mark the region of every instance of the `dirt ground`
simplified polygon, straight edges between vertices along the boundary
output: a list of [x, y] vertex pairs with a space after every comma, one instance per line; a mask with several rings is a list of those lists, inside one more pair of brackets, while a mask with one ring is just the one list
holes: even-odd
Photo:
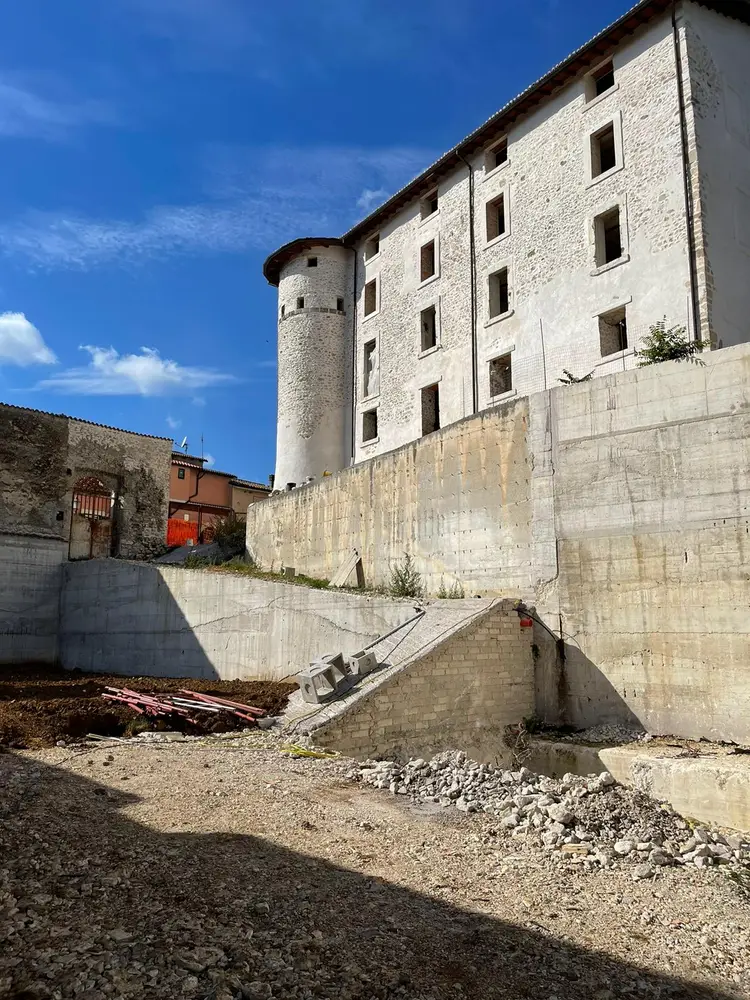
[[588, 874], [565, 856], [552, 856], [495, 828], [490, 817], [409, 805], [406, 798], [351, 782], [348, 761], [289, 758], [269, 733], [243, 738], [145, 747], [132, 743], [0, 754], [0, 997], [77, 998], [144, 998], [330, 1000], [609, 1000], [624, 998], [695, 998], [727, 1000], [750, 997], [750, 903], [720, 868], [663, 868], [645, 883], [613, 869]]
[[[137, 725], [143, 725], [142, 718], [126, 706], [105, 700], [101, 696], [106, 686], [127, 687], [140, 692], [173, 693], [182, 688], [229, 698], [242, 703], [265, 709], [271, 715], [282, 711], [291, 692], [296, 689], [296, 684], [259, 681], [225, 681], [184, 678], [131, 677], [70, 671], [44, 665], [25, 665], [15, 667], [0, 665], [0, 745], [16, 748], [50, 747], [62, 740], [75, 740], [89, 733], [104, 735], [122, 735]], [[196, 718], [198, 723], [185, 726], [189, 732], [200, 732], [216, 727], [214, 718], [205, 714]], [[218, 729], [241, 728], [247, 723], [229, 716], [222, 716]]]

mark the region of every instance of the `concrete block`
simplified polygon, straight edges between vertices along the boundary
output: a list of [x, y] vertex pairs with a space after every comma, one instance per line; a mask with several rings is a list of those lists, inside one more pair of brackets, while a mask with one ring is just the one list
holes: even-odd
[[311, 664], [309, 668], [300, 672], [296, 677], [302, 694], [303, 700], [310, 703], [319, 704], [331, 697], [336, 692], [337, 682], [333, 675], [331, 666], [327, 663], [320, 662]]
[[370, 673], [378, 667], [377, 659], [374, 653], [371, 652], [359, 651], [348, 658], [348, 671], [352, 676], [360, 677]]

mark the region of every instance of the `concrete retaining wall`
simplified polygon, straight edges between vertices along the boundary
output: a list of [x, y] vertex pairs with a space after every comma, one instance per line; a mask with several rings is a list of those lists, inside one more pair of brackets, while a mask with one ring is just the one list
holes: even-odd
[[381, 598], [339, 593], [259, 580], [234, 574], [109, 560], [66, 564], [61, 607], [60, 659], [64, 667], [137, 675], [280, 679], [295, 673], [315, 657], [327, 651], [353, 652], [414, 615], [413, 603]]
[[0, 663], [15, 663], [32, 662], [55, 663], [58, 656], [58, 622], [60, 593], [64, 561], [67, 557], [67, 544], [59, 539], [0, 534]]
[[547, 721], [589, 725], [602, 721], [639, 721], [652, 732], [750, 742], [750, 580], [746, 568], [750, 561], [750, 345], [706, 353], [701, 364], [667, 363], [547, 391], [489, 410], [397, 450], [249, 509], [247, 545], [262, 566], [293, 565], [298, 571], [330, 578], [354, 547], [361, 551], [367, 583], [385, 583], [393, 563], [410, 551], [431, 592], [458, 579], [468, 594], [518, 595], [534, 605], [548, 629], [537, 627], [537, 710]]

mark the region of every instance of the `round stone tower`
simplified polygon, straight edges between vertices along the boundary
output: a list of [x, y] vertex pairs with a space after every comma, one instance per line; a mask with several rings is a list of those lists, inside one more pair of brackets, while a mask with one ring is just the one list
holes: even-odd
[[278, 400], [275, 489], [284, 490], [291, 484], [301, 485], [309, 479], [338, 471], [349, 464], [350, 410], [351, 406], [352, 282], [353, 253], [339, 239], [315, 238], [293, 241], [269, 257], [264, 266], [264, 273], [269, 282], [278, 287]]

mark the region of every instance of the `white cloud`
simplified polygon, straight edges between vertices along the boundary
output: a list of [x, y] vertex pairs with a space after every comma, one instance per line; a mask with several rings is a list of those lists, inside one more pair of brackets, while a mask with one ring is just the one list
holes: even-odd
[[70, 368], [40, 382], [37, 387], [73, 394], [92, 395], [127, 395], [164, 396], [177, 392], [216, 385], [234, 381], [234, 376], [205, 368], [183, 366], [172, 360], [162, 358], [157, 350], [143, 347], [140, 354], [119, 354], [115, 349], [84, 345], [81, 349], [89, 353], [92, 359], [87, 366]]
[[366, 213], [370, 212], [387, 198], [388, 192], [382, 188], [374, 190], [365, 188], [356, 203], [358, 208], [362, 209]]
[[171, 415], [167, 415], [166, 420], [167, 425], [170, 429], [174, 430], [178, 429], [181, 425], [181, 421], [172, 417]]
[[21, 313], [5, 312], [0, 315], [0, 364], [7, 363], [23, 366], [35, 364], [56, 364], [57, 358], [45, 343], [38, 329]]
[[0, 136], [13, 137], [30, 136], [53, 140], [61, 138], [72, 129], [89, 124], [111, 124], [114, 120], [113, 112], [105, 103], [96, 101], [64, 102], [49, 100], [5, 79], [0, 79]]
[[107, 263], [138, 263], [180, 255], [239, 253], [254, 247], [267, 251], [302, 233], [340, 234], [362, 214], [356, 203], [368, 191], [375, 195], [397, 189], [431, 160], [434, 154], [418, 149], [400, 148], [373, 150], [354, 148], [295, 149], [287, 148], [242, 150], [213, 148], [210, 159], [210, 187], [207, 200], [197, 204], [154, 207], [139, 221], [110, 219], [98, 220], [61, 212], [29, 212], [18, 220], [0, 224], [0, 252], [41, 267], [89, 269]]
[[197, 407], [202, 407], [206, 405], [206, 401], [204, 397], [200, 396], [193, 396], [192, 401], [193, 405]]
[[210, 453], [206, 453], [204, 457], [206, 459], [204, 463], [206, 467], [211, 467], [215, 465], [215, 461], [214, 457]]

